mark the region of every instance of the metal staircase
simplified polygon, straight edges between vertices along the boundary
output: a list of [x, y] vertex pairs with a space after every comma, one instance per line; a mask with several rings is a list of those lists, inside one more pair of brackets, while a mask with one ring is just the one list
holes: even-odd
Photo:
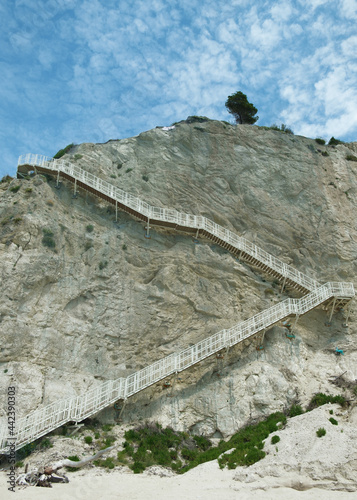
[[20, 157], [18, 163], [18, 173], [25, 174], [31, 171], [53, 175], [59, 183], [60, 178], [71, 181], [74, 185], [75, 193], [80, 188], [98, 196], [115, 206], [116, 210], [120, 209], [147, 223], [147, 227], [155, 225], [167, 227], [205, 237], [222, 246], [243, 260], [282, 281], [285, 286], [290, 286], [303, 293], [307, 293], [320, 285], [317, 281], [302, 273], [278, 259], [242, 237], [204, 217], [179, 212], [173, 209], [154, 207], [134, 196], [89, 173], [78, 166], [64, 160], [57, 160], [39, 155], [28, 154]]
[[[319, 306], [331, 303], [342, 307], [355, 296], [353, 283], [328, 283], [322, 285], [283, 263], [242, 238], [203, 217], [182, 214], [174, 210], [152, 207], [136, 198], [69, 163], [32, 155], [19, 158], [19, 171], [23, 173], [33, 170], [59, 175], [63, 176], [95, 194], [99, 193], [110, 202], [115, 201], [120, 208], [124, 207], [134, 215], [152, 224], [152, 220], [162, 225], [179, 228], [202, 231], [204, 235], [230, 249], [245, 253], [248, 259], [255, 259], [252, 263], [263, 269], [267, 268], [277, 273], [298, 289], [311, 291], [301, 299], [288, 299], [228, 329], [223, 330], [177, 353], [172, 354], [126, 377], [103, 383], [83, 395], [64, 399], [43, 407], [16, 421], [16, 445], [17, 449], [70, 421], [78, 422], [97, 413], [104, 408], [119, 400], [124, 400], [146, 388], [174, 374], [182, 371], [212, 355], [237, 344], [248, 338], [265, 330], [291, 316], [298, 317]], [[7, 453], [9, 438], [5, 423], [0, 426], [0, 453]]]

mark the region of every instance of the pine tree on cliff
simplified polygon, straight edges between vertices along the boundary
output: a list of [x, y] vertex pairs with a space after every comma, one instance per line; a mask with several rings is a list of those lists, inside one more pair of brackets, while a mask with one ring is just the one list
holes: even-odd
[[229, 96], [225, 104], [226, 108], [227, 108], [229, 113], [233, 115], [235, 119], [237, 124], [253, 124], [257, 121], [259, 117], [255, 116], [258, 110], [253, 104], [248, 101], [247, 96], [240, 91], [236, 92], [236, 93]]

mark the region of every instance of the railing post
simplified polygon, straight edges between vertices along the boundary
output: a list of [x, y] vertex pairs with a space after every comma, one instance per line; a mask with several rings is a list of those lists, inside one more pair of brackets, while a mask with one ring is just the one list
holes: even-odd
[[283, 272], [284, 278], [280, 293], [283, 293], [284, 288], [286, 283], [287, 275], [287, 267], [285, 263], [283, 265]]
[[150, 235], [150, 219], [148, 216], [147, 222], [147, 226], [145, 226], [146, 231], [145, 238], [149, 239], [151, 238]]
[[343, 326], [346, 327], [348, 326], [348, 322], [351, 308], [352, 302], [352, 298], [348, 303], [346, 319], [345, 324], [344, 322]]
[[56, 188], [59, 188], [59, 182], [60, 174], [60, 170], [58, 169], [57, 173]]

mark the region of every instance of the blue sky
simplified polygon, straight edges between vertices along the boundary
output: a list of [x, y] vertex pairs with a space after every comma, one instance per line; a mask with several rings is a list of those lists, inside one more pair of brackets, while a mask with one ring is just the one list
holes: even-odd
[[258, 109], [259, 120], [256, 125], [287, 124], [297, 134], [328, 139], [332, 136], [347, 141], [357, 141], [357, 0], [97, 0], [3, 0], [0, 4], [0, 138], [1, 156], [0, 175], [15, 174], [18, 155], [30, 152], [51, 156], [69, 143], [98, 142], [129, 137], [158, 126], [166, 126], [192, 115], [204, 115], [214, 119], [232, 120], [224, 105], [228, 95], [241, 90]]

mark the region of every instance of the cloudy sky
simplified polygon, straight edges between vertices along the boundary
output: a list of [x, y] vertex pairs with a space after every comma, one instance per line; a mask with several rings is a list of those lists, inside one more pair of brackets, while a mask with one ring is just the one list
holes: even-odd
[[0, 175], [15, 174], [18, 155], [30, 152], [51, 156], [69, 143], [98, 142], [129, 137], [157, 126], [169, 125], [190, 115], [204, 115], [214, 119], [232, 120], [224, 105], [228, 95], [241, 90], [258, 109], [259, 120], [256, 125], [287, 124], [297, 134], [328, 139], [333, 136], [345, 141], [357, 141], [357, 0], [2, 0], [0, 4], [0, 138], [1, 154]]

